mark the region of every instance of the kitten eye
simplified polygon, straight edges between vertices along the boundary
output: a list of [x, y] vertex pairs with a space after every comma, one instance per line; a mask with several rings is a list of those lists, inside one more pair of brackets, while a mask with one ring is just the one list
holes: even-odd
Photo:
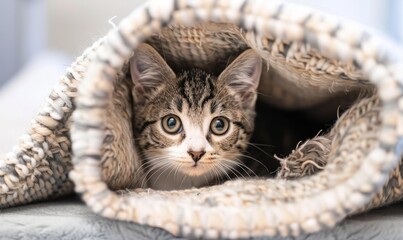
[[216, 135], [222, 135], [226, 133], [228, 131], [229, 127], [229, 121], [227, 118], [223, 117], [217, 117], [213, 119], [210, 125], [211, 132]]
[[170, 134], [176, 134], [182, 131], [182, 126], [180, 118], [178, 116], [170, 114], [170, 115], [165, 116], [162, 120], [162, 127], [164, 130], [166, 132]]

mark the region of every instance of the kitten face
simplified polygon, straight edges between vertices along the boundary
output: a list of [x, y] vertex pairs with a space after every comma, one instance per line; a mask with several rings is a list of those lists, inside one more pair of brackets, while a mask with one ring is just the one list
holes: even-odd
[[[158, 53], [149, 45], [144, 44], [136, 51], [131, 63], [131, 71], [134, 84], [133, 90], [135, 118], [134, 125], [136, 141], [141, 150], [150, 179], [152, 187], [160, 189], [180, 189], [187, 186], [194, 186], [198, 187], [206, 184], [216, 176], [223, 175], [235, 168], [239, 161], [241, 154], [246, 148], [250, 135], [253, 130], [254, 108], [256, 97], [256, 90], [260, 76], [261, 66], [261, 60], [252, 50], [248, 50], [241, 55], [217, 77], [200, 70], [195, 69], [175, 75]], [[156, 177], [163, 175], [160, 180]], [[165, 183], [171, 181], [170, 185]]]

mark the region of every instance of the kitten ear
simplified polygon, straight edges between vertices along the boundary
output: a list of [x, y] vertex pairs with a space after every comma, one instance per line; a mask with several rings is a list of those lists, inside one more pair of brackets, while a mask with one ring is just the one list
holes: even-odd
[[147, 44], [142, 43], [134, 52], [134, 56], [130, 60], [130, 67], [131, 77], [134, 85], [132, 92], [134, 99], [136, 103], [144, 103], [148, 99], [152, 97], [158, 90], [161, 86], [171, 79], [175, 78], [175, 74], [165, 61], [154, 48]]
[[234, 90], [236, 94], [240, 96], [244, 107], [251, 107], [255, 104], [256, 96], [256, 92], [259, 82], [261, 74], [262, 68], [262, 61], [260, 56], [253, 50], [249, 49], [244, 52], [235, 59], [219, 76], [218, 81], [221, 81], [227, 85]]

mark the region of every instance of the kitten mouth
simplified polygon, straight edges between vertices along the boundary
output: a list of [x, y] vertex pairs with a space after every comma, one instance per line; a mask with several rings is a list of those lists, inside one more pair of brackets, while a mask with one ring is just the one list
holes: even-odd
[[194, 166], [194, 168], [202, 165], [206, 166], [207, 165], [213, 164], [213, 162], [195, 162], [192, 166], [193, 168]]
[[205, 162], [192, 162], [194, 163], [187, 162], [183, 162], [181, 163], [186, 163], [186, 166], [182, 166], [180, 169], [181, 172], [189, 176], [195, 177], [196, 176], [201, 176], [209, 172], [211, 168], [211, 166], [209, 166], [213, 163]]

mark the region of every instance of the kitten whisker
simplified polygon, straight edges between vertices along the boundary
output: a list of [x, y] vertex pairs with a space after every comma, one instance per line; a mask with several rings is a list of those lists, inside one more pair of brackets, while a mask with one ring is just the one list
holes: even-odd
[[173, 167], [167, 167], [169, 168], [165, 168], [163, 172], [161, 172], [159, 176], [156, 178], [155, 182], [158, 182], [158, 180], [162, 175], [163, 173], [170, 169], [172, 170], [170, 171], [169, 171], [168, 175], [170, 175], [175, 168]]
[[[226, 159], [224, 160], [232, 162], [236, 165], [241, 168], [242, 168], [243, 172], [244, 170], [246, 174], [247, 173], [249, 177], [253, 177], [247, 172], [249, 171], [246, 171], [248, 170], [257, 177], [259, 176], [250, 168], [241, 161], [234, 161], [230, 159]], [[248, 169], [246, 170], [244, 169], [244, 168]]]
[[[255, 146], [252, 147], [254, 147], [264, 154], [264, 155], [270, 159], [274, 159], [276, 158], [272, 155], [271, 155], [263, 150], [259, 149]], [[254, 154], [247, 150], [245, 150], [245, 154], [246, 153], [250, 155], [254, 155]]]
[[[213, 168], [212, 171], [213, 169], [215, 180], [216, 178], [216, 183], [218, 184], [222, 182], [223, 181], [222, 178], [222, 173], [221, 175], [219, 170], [221, 169], [219, 169]], [[228, 174], [228, 172], [227, 174], [225, 170], [224, 173], [226, 173], [226, 175], [230, 178]], [[217, 167], [220, 168], [220, 165]]]
[[247, 174], [249, 178], [252, 178], [251, 174], [250, 176], [249, 170], [254, 176], [253, 177], [258, 177], [256, 173], [252, 170], [246, 166], [246, 165], [241, 162], [239, 162], [239, 163], [235, 165], [238, 167]]
[[[138, 168], [134, 174], [134, 176], [136, 176], [141, 172], [142, 172], [142, 176], [140, 177], [143, 177], [147, 175], [148, 173], [148, 169], [149, 169], [154, 166], [147, 161], [143, 161], [141, 165]], [[135, 185], [137, 185], [142, 179], [143, 178], [139, 178], [136, 182]], [[142, 189], [143, 185], [143, 184], [141, 184], [140, 186]]]
[[143, 170], [145, 175], [146, 173], [147, 175], [147, 171], [145, 170], [149, 169], [155, 165], [154, 162], [155, 162], [167, 159], [164, 155], [163, 157], [154, 158], [152, 159], [146, 158], [144, 162], [145, 163], [143, 163], [138, 167], [140, 168], [136, 171], [136, 175], [139, 171]]
[[187, 177], [186, 175], [183, 175], [181, 182], [179, 186], [179, 189], [181, 187], [184, 181]]
[[[169, 160], [169, 158], [163, 157], [159, 157], [161, 158], [157, 158], [149, 160], [150, 167], [145, 174], [145, 178], [143, 180], [141, 184], [141, 187], [143, 187], [145, 182], [146, 184], [159, 170], [164, 169], [164, 171], [167, 170], [163, 168], [170, 166], [171, 165], [170, 162], [166, 161], [168, 162], [159, 161], [160, 160]], [[155, 169], [155, 172], [150, 175], [151, 172], [154, 171]], [[157, 163], [153, 163], [153, 162], [155, 162]], [[158, 159], [158, 162], [155, 161], [157, 161]]]
[[250, 142], [247, 144], [252, 144], [258, 146], [269, 147], [273, 147], [273, 148], [277, 146], [273, 145], [267, 144], [258, 143]]
[[203, 174], [204, 178], [207, 184], [209, 182], [207, 178], [207, 174]]
[[[221, 162], [221, 164], [230, 171], [231, 171], [232, 174], [234, 174], [236, 178], [245, 178], [245, 176], [235, 168], [238, 166], [231, 166], [231, 164], [226, 164], [225, 162]], [[243, 168], [242, 171], [248, 174], [249, 175]], [[228, 179], [231, 180], [232, 180], [232, 178]], [[239, 177], [238, 175], [239, 173]]]
[[224, 173], [225, 177], [229, 180], [232, 180], [231, 176], [228, 173], [228, 171], [232, 174], [237, 178], [238, 178], [238, 176], [232, 169], [232, 168], [223, 162], [219, 162], [221, 163], [218, 163], [218, 170], [223, 173]]
[[[247, 143], [249, 145], [255, 148], [256, 149], [257, 149], [270, 159], [278, 161], [277, 160], [273, 155], [272, 155], [268, 153], [261, 148], [253, 144]], [[267, 169], [267, 166], [262, 163], [262, 162], [257, 159], [255, 159], [259, 164], [264, 165]], [[248, 155], [249, 157], [253, 155], [252, 153], [247, 150], [244, 151], [250, 155]]]
[[[236, 169], [236, 166], [231, 166], [231, 164], [226, 164], [225, 162], [221, 162], [221, 164], [225, 167], [230, 171], [231, 171], [231, 173], [235, 175], [236, 178], [245, 178], [245, 176], [240, 172]], [[232, 180], [231, 176], [229, 179], [230, 180]]]
[[[265, 165], [261, 162], [259, 160], [247, 155], [243, 154], [239, 154], [240, 156], [254, 161], [261, 165], [265, 168], [267, 172], [270, 172], [266, 165]], [[273, 158], [272, 156], [268, 155], [269, 157]]]
[[245, 164], [241, 162], [241, 164], [239, 164], [239, 167], [243, 168], [242, 169], [246, 168], [247, 170], [243, 170], [248, 174], [248, 175], [251, 179], [253, 177], [249, 175], [248, 170], [255, 176], [254, 177], [259, 177], [254, 171]]
[[[144, 182], [144, 184], [145, 184], [150, 181], [151, 178], [159, 172], [163, 171], [163, 172], [167, 170], [168, 169], [170, 168], [165, 168], [165, 169], [163, 168], [169, 165], [167, 164], [166, 164], [162, 166], [155, 166], [154, 164], [153, 168], [152, 168], [148, 171], [146, 176], [143, 180], [142, 187]], [[150, 174], [152, 171], [153, 173], [150, 176]], [[160, 174], [162, 174], [161, 172]]]
[[[222, 162], [219, 162], [218, 165], [219, 166], [218, 170], [222, 171], [227, 178], [228, 180], [232, 180], [232, 179], [228, 173], [227, 174], [227, 169], [225, 168], [229, 168], [230, 170], [231, 171], [232, 171], [231, 168], [232, 170], [231, 166], [228, 165]], [[233, 173], [237, 178], [237, 176], [233, 171]]]
[[243, 178], [243, 175], [235, 168], [236, 167], [231, 165], [231, 164], [235, 164], [237, 167], [241, 167], [243, 171], [247, 174], [248, 174], [249, 177], [251, 177], [249, 173], [242, 168], [242, 164], [243, 165], [240, 161], [237, 160], [235, 161], [231, 159], [222, 158], [221, 159], [221, 160], [225, 161], [221, 163], [224, 163], [226, 162], [230, 164], [226, 164], [227, 167], [232, 169], [242, 176]]
[[174, 177], [176, 177], [180, 168], [180, 166], [179, 165], [175, 165], [175, 169], [176, 169], [174, 173]]
[[275, 97], [273, 95], [269, 95], [258, 91], [256, 91], [257, 95], [258, 95], [270, 98], [274, 99]]

